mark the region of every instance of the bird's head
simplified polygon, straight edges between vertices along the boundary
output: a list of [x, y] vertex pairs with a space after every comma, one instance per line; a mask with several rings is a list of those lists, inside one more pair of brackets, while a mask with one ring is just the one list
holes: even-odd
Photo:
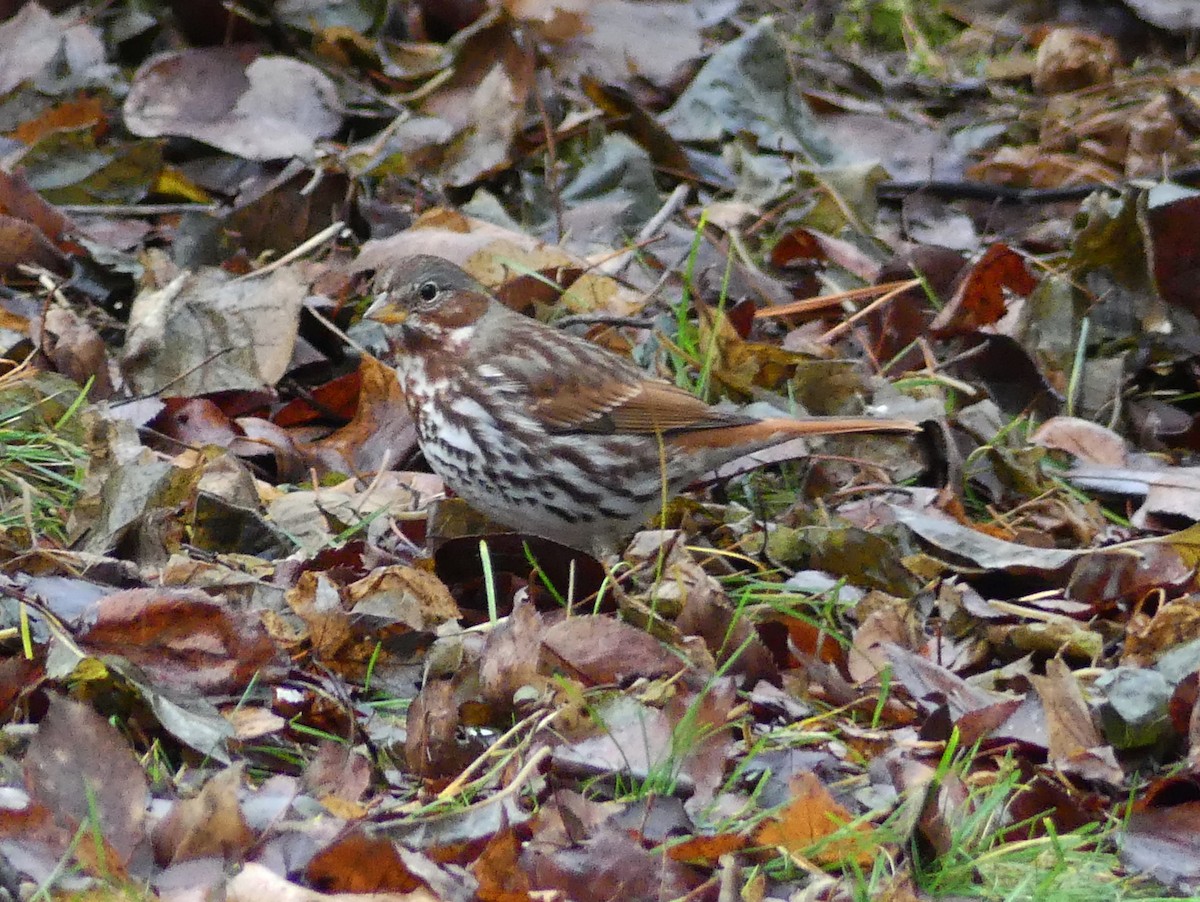
[[379, 271], [373, 281], [375, 300], [364, 316], [382, 324], [389, 338], [405, 350], [413, 352], [440, 347], [448, 351], [466, 346], [477, 324], [493, 303], [485, 287], [456, 265], [442, 258], [429, 255], [418, 255], [405, 258]]

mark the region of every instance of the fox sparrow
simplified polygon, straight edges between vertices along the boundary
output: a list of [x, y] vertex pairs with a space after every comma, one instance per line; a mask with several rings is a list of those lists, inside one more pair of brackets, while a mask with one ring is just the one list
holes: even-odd
[[425, 255], [406, 258], [375, 275], [376, 300], [365, 316], [382, 324], [397, 358], [396, 367], [427, 463], [460, 497], [497, 522], [583, 549], [606, 549], [638, 528], [661, 505], [665, 493], [674, 493], [706, 472], [743, 455], [796, 437], [855, 432], [916, 431], [909, 421], [829, 417], [764, 419], [715, 408], [683, 389], [651, 376], [612, 352], [517, 313], [491, 297], [480, 283], [446, 259]]

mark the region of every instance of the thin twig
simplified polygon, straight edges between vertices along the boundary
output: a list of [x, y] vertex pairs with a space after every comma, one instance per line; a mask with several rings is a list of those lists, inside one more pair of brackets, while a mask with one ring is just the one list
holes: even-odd
[[487, 750], [478, 756], [436, 796], [439, 801], [451, 799], [476, 778], [476, 774], [483, 770], [486, 761], [491, 758], [500, 757], [503, 753], [503, 747], [513, 738], [518, 736], [521, 730], [535, 721], [541, 720], [525, 739], [521, 740], [509, 753], [510, 756], [521, 748], [527, 742], [531, 742], [538, 733], [556, 719], [561, 710], [546, 715], [543, 711], [536, 712], [521, 720], [493, 742]]
[[540, 92], [535, 85], [532, 92], [542, 125], [546, 144], [545, 184], [550, 196], [555, 218], [555, 242], [561, 242], [564, 236], [564, 209], [559, 185], [557, 149], [553, 125]]
[[[457, 814], [463, 816], [472, 811], [478, 811], [495, 804], [502, 802], [518, 792], [547, 757], [553, 754], [548, 746], [543, 745], [534, 752], [526, 763], [506, 786], [484, 800], [455, 809]], [[429, 815], [403, 813], [399, 816], [377, 822], [373, 827], [385, 829], [394, 824], [412, 824], [421, 820]], [[440, 811], [431, 816], [440, 817]]]
[[337, 236], [345, 226], [344, 222], [339, 220], [308, 239], [270, 264], [232, 280], [233, 283], [246, 281], [275, 271], [314, 250], [329, 240]]
[[191, 212], [214, 213], [222, 211], [222, 206], [218, 204], [174, 203], [162, 203], [158, 204], [69, 204], [57, 205], [56, 209], [65, 214], [109, 216], [150, 216], [182, 214]]
[[651, 320], [641, 317], [600, 314], [579, 314], [563, 317], [554, 321], [553, 325], [557, 328], [565, 328], [580, 325], [604, 325], [618, 327], [627, 327], [639, 329], [654, 329], [655, 323]]
[[808, 313], [839, 305], [843, 302], [857, 300], [887, 292], [902, 286], [906, 288], [920, 283], [913, 280], [909, 280], [862, 287], [759, 309], [755, 313], [755, 319], [761, 319]]
[[349, 346], [360, 353], [373, 356], [370, 351], [364, 348], [318, 310], [313, 307], [307, 307], [308, 313], [316, 319], [335, 335], [345, 342]]
[[194, 365], [183, 372], [173, 377], [165, 383], [148, 394], [144, 394], [118, 403], [125, 404], [152, 398], [158, 398], [171, 387], [182, 381], [194, 373], [203, 368], [224, 354], [237, 350], [236, 346], [227, 346], [213, 352]]
[[914, 279], [899, 283], [894, 288], [872, 302], [840, 324], [831, 329], [817, 340], [824, 343], [830, 343], [854, 326], [858, 321], [912, 288], [917, 287], [921, 284], [920, 280]]
[[[663, 205], [643, 226], [639, 231], [633, 242], [635, 248], [640, 247], [650, 240], [683, 205], [691, 189], [688, 184], [678, 184]], [[625, 269], [634, 257], [632, 248], [609, 259], [596, 267], [597, 271], [614, 277]]]

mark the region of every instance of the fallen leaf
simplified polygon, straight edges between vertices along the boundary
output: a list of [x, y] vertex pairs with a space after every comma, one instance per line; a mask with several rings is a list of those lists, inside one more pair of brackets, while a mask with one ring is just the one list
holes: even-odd
[[1081, 462], [1103, 466], [1122, 467], [1127, 463], [1126, 441], [1112, 430], [1095, 423], [1077, 417], [1059, 416], [1046, 421], [1030, 436], [1030, 443], [1071, 453]]
[[[865, 867], [873, 860], [878, 843], [867, 826], [862, 823], [846, 829], [852, 818], [848, 811], [835, 800], [815, 774], [802, 772], [790, 782], [791, 800], [777, 815], [765, 821], [754, 836], [757, 844], [781, 849], [787, 853], [810, 859], [824, 865], [849, 864]], [[829, 840], [836, 833], [841, 834]]]
[[1102, 781], [1114, 786], [1123, 785], [1124, 773], [1117, 762], [1112, 748], [1103, 742], [1075, 677], [1062, 659], [1056, 656], [1046, 663], [1046, 676], [1031, 675], [1030, 679], [1042, 700], [1048, 727], [1048, 754], [1050, 763], [1061, 770], [1081, 776], [1085, 779]]
[[997, 243], [990, 246], [980, 259], [959, 276], [958, 284], [951, 299], [930, 324], [929, 329], [937, 337], [946, 338], [974, 332], [999, 320], [1007, 308], [1006, 291], [1021, 296], [1029, 295], [1037, 284], [1027, 270], [1023, 257], [1004, 244]]
[[72, 831], [91, 823], [103, 841], [103, 857], [92, 865], [122, 872], [143, 839], [149, 789], [146, 777], [130, 746], [118, 730], [89, 707], [53, 694], [49, 696], [49, 708], [29, 746], [24, 761], [26, 781], [31, 797], [45, 806], [59, 824]]
[[169, 688], [201, 693], [241, 691], [257, 676], [267, 678], [278, 666], [275, 649], [255, 617], [219, 603], [203, 591], [182, 589], [133, 589], [108, 595], [95, 603], [90, 624], [78, 637], [81, 646], [97, 655], [118, 655], [139, 666], [151, 679]]
[[249, 160], [264, 160], [312, 156], [317, 140], [333, 135], [341, 124], [340, 105], [335, 84], [317, 69], [299, 60], [278, 56], [260, 56], [252, 46], [192, 48], [153, 56], [138, 69], [124, 104], [125, 124], [133, 134], [146, 137], [173, 135], [193, 138]]
[[242, 813], [239, 792], [243, 777], [242, 767], [236, 766], [221, 771], [208, 779], [196, 796], [175, 802], [153, 831], [155, 855], [163, 865], [215, 856], [232, 863], [240, 860], [253, 844], [255, 837]]
[[584, 615], [563, 619], [546, 630], [542, 642], [544, 660], [548, 666], [560, 668], [592, 685], [619, 684], [638, 677], [651, 679], [672, 675], [687, 667], [686, 663], [656, 639], [644, 631], [604, 615]]

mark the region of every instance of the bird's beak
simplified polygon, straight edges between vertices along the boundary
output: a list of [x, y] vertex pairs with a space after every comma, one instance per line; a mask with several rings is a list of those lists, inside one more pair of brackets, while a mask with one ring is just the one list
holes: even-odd
[[398, 304], [391, 301], [389, 294], [380, 294], [364, 314], [364, 318], [386, 325], [399, 325], [404, 323], [408, 316], [408, 311]]

